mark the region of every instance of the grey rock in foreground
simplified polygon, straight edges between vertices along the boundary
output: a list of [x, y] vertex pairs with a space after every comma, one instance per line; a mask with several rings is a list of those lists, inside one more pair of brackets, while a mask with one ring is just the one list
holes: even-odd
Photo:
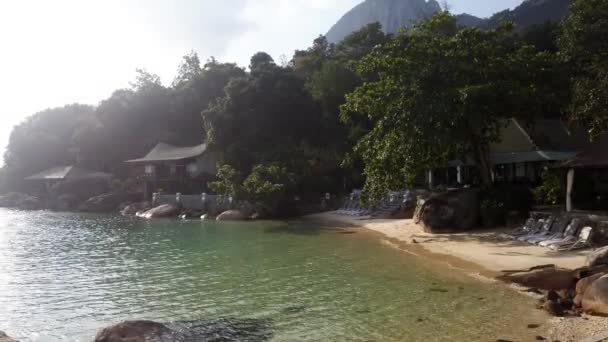
[[0, 331], [0, 342], [18, 342], [18, 341], [13, 339], [7, 335], [2, 331]]
[[97, 334], [94, 342], [185, 342], [218, 341], [261, 342], [270, 340], [273, 336], [271, 324], [268, 320], [256, 320], [218, 319], [220, 320], [206, 321], [178, 322], [165, 324], [151, 321], [126, 321], [104, 329]]

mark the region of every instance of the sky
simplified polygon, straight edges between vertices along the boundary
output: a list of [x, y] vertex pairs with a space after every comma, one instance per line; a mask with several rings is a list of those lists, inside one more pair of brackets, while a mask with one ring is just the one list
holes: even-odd
[[[171, 84], [182, 56], [196, 50], [203, 61], [212, 56], [223, 62], [234, 62], [247, 67], [250, 56], [259, 51], [269, 52], [278, 62], [282, 56], [289, 59], [295, 50], [307, 48], [318, 35], [326, 33], [339, 18], [362, 0], [52, 0], [0, 0], [0, 152], [6, 146], [12, 128], [28, 116], [45, 109], [72, 103], [97, 104], [116, 89], [128, 87], [135, 75], [135, 68], [141, 68], [159, 75], [165, 84]], [[452, 13], [466, 13], [486, 17], [498, 11], [517, 6], [523, 0], [450, 0]]]

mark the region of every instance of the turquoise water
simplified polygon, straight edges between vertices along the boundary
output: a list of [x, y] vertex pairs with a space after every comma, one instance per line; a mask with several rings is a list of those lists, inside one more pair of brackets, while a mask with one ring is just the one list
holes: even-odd
[[534, 301], [502, 286], [483, 284], [448, 268], [394, 249], [375, 236], [361, 231], [342, 231], [307, 223], [236, 223], [153, 221], [107, 216], [94, 216], [41, 212], [30, 213], [0, 210], [0, 329], [23, 341], [91, 341], [98, 329], [126, 319], [149, 319], [163, 322], [235, 320], [260, 320], [267, 331], [262, 335], [272, 341], [491, 341], [499, 338], [517, 338], [526, 333], [526, 325], [538, 318], [532, 310]]

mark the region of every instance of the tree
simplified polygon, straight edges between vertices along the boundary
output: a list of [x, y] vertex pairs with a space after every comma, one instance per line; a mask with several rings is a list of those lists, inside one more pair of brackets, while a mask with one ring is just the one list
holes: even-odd
[[[203, 70], [202, 71], [200, 60], [196, 52], [193, 51], [183, 57], [183, 60], [178, 69], [178, 73], [176, 77], [173, 82], [172, 86], [175, 88], [179, 87], [184, 84], [192, 81], [197, 78], [202, 74]], [[213, 58], [210, 62], [216, 62]]]
[[454, 16], [442, 12], [404, 32], [363, 59], [358, 69], [361, 74], [378, 74], [378, 80], [365, 83], [348, 96], [342, 110], [345, 121], [355, 112], [366, 114], [373, 124], [373, 129], [360, 140], [355, 148], [365, 162], [366, 190], [376, 198], [385, 194], [387, 190], [411, 185], [416, 177], [431, 169], [445, 166], [450, 159], [471, 157], [477, 166], [483, 183], [490, 184], [492, 167], [489, 156], [489, 145], [498, 138], [499, 131], [507, 118], [515, 116], [529, 117], [550, 105], [537, 100], [543, 86], [536, 83], [544, 81], [553, 69], [551, 55], [522, 44], [512, 32], [512, 25], [505, 25], [496, 30], [486, 31], [471, 28], [458, 30]]
[[322, 132], [319, 127], [320, 119], [320, 112], [307, 92], [303, 81], [295, 76], [290, 69], [277, 66], [264, 54], [257, 54], [252, 60], [252, 72], [245, 77], [232, 79], [226, 88], [224, 97], [218, 99], [202, 114], [207, 136], [207, 141], [213, 147], [223, 152], [227, 162], [244, 174], [248, 174], [254, 164], [274, 162], [280, 161], [290, 165], [299, 160], [304, 152], [303, 146], [314, 146]]
[[243, 194], [242, 183], [242, 174], [236, 170], [231, 166], [227, 164], [218, 165], [217, 172], [217, 181], [211, 182], [208, 184], [211, 189], [218, 194], [226, 196], [237, 196], [237, 198], [241, 198]]
[[293, 190], [293, 186], [295, 182], [294, 175], [287, 171], [286, 167], [275, 164], [265, 165], [260, 164], [253, 167], [251, 174], [244, 180], [243, 185], [249, 199], [254, 202], [262, 204], [270, 208], [276, 208], [282, 201], [286, 200], [286, 195]]
[[76, 163], [76, 154], [71, 152], [72, 143], [71, 138], [74, 132], [81, 123], [93, 114], [94, 108], [86, 105], [73, 104], [36, 113], [14, 128], [10, 136], [9, 142], [4, 157], [4, 175], [8, 178], [7, 183], [13, 191], [18, 189], [22, 183], [23, 178], [53, 167], [70, 165]]
[[592, 136], [597, 136], [608, 129], [608, 2], [601, 0], [573, 0], [569, 13], [562, 23], [562, 31], [559, 41], [560, 50], [565, 60], [573, 69], [572, 101], [570, 107], [572, 118], [590, 126]]

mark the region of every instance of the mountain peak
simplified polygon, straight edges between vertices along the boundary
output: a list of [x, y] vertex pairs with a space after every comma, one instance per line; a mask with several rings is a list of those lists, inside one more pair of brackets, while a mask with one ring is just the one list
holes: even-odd
[[437, 0], [366, 0], [349, 11], [333, 26], [327, 34], [328, 42], [337, 43], [351, 33], [358, 30], [365, 25], [377, 22], [381, 23], [385, 32], [390, 33], [396, 32], [400, 27], [407, 26], [420, 20], [431, 16], [442, 9]]

